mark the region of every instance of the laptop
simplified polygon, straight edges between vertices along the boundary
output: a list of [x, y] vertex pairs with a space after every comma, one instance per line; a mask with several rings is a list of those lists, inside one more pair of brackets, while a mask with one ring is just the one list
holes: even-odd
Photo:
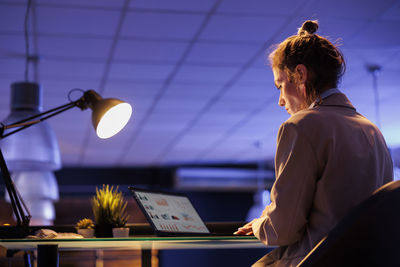
[[188, 197], [183, 194], [157, 191], [132, 187], [128, 187], [129, 190], [153, 229], [155, 234], [159, 236], [182, 236], [205, 235], [211, 235], [209, 230], [193, 206]]

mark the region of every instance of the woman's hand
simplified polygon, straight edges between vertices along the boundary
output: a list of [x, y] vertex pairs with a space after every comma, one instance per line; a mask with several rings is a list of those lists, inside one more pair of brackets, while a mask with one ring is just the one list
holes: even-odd
[[239, 228], [238, 229], [237, 231], [232, 234], [236, 235], [253, 235], [252, 225], [253, 223], [256, 219], [253, 219], [252, 221]]

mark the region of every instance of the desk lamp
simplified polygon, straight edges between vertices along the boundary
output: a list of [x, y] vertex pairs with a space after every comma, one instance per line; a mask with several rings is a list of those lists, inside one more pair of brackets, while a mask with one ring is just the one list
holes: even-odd
[[[79, 99], [27, 118], [7, 125], [0, 123], [0, 140], [50, 118], [74, 107], [77, 107], [83, 110], [90, 108], [92, 111], [92, 123], [98, 137], [105, 139], [114, 135], [124, 128], [132, 114], [132, 108], [130, 104], [114, 98], [103, 99], [100, 95], [93, 90], [89, 90], [85, 91], [81, 90], [84, 95]], [[4, 226], [0, 227], [0, 238], [18, 238], [27, 236], [30, 232], [29, 228], [29, 224], [31, 216], [21, 197], [18, 193], [13, 183], [2, 152], [0, 148], [0, 167], [7, 191], [10, 198], [13, 211], [17, 222], [16, 226]], [[14, 129], [6, 133], [7, 129]]]

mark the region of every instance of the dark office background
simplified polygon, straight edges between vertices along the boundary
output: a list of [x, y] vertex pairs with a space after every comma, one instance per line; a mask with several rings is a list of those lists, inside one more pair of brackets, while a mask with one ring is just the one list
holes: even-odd
[[[28, 70], [28, 80], [41, 85], [43, 94], [43, 109], [47, 110], [68, 102], [68, 93], [72, 88], [95, 89], [104, 97], [115, 97], [131, 103], [134, 111], [132, 119], [120, 134], [107, 140], [99, 140], [92, 130], [90, 112], [73, 109], [47, 121], [57, 136], [62, 162], [62, 169], [55, 171], [60, 192], [60, 200], [54, 204], [56, 208], [55, 224], [74, 224], [78, 220], [91, 214], [90, 199], [101, 184], [119, 185], [129, 200], [130, 223], [144, 223], [145, 219], [128, 193], [127, 186], [132, 185], [186, 193], [205, 221], [244, 221], [253, 201], [253, 195], [257, 188], [249, 178], [249, 185], [228, 187], [232, 180], [227, 177], [217, 187], [211, 180], [208, 186], [187, 188], [179, 186], [174, 178], [176, 169], [182, 167], [209, 167], [272, 171], [277, 132], [280, 124], [288, 118], [288, 113], [277, 105], [278, 93], [273, 83], [273, 75], [266, 61], [266, 51], [297, 31], [305, 19], [318, 19], [320, 26], [318, 33], [339, 45], [347, 62], [347, 70], [339, 86], [360, 112], [380, 127], [392, 152], [395, 165], [395, 177], [400, 177], [400, 155], [399, 91], [400, 79], [400, 0], [365, 1], [361, 0], [282, 0], [278, 1], [254, 0], [32, 0], [29, 24], [29, 55], [26, 50], [24, 22], [28, 0], [0, 0], [0, 122], [10, 114], [10, 87], [13, 82], [24, 80], [24, 72]], [[209, 251], [201, 250], [161, 251], [161, 266], [247, 266], [265, 254], [264, 250]], [[0, 223], [11, 221], [10, 206], [0, 197]], [[0, 195], [4, 194], [4, 182], [0, 180]]]

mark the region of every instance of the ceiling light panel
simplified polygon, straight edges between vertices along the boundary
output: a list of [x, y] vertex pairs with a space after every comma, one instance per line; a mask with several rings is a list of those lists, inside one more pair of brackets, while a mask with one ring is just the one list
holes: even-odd
[[25, 5], [21, 5], [3, 4], [0, 3], [0, 29], [1, 33], [23, 33], [24, 18], [26, 6]]
[[82, 62], [87, 61], [95, 61], [106, 60], [107, 57], [111, 48], [112, 41], [111, 38], [106, 39], [104, 38], [89, 38], [81, 37], [77, 38], [73, 37], [53, 37], [39, 36], [38, 41], [38, 46], [40, 53], [40, 55], [43, 60], [52, 59], [57, 59], [65, 61], [78, 61]]
[[88, 9], [70, 8], [61, 7], [57, 8], [39, 7], [37, 9], [38, 30], [39, 34], [51, 34], [57, 36], [61, 34], [76, 36], [113, 36], [115, 32], [120, 14], [119, 10]]
[[208, 24], [200, 36], [200, 40], [212, 40], [241, 42], [245, 41], [252, 44], [261, 45], [275, 33], [276, 29], [275, 27], [271, 27], [271, 25], [280, 25], [284, 22], [284, 18], [278, 19], [280, 18], [251, 17], [243, 16], [228, 16], [214, 15], [211, 19], [210, 23]]
[[110, 70], [109, 78], [113, 80], [128, 81], [143, 81], [141, 82], [149, 81], [153, 81], [155, 82], [160, 81], [164, 81], [172, 71], [175, 65], [150, 64], [118, 63], [113, 63], [111, 67], [111, 72]]
[[196, 64], [202, 64], [206, 63], [216, 65], [231, 65], [235, 66], [246, 63], [253, 54], [259, 49], [259, 45], [247, 44], [239, 44], [217, 43], [197, 42], [193, 47], [191, 52], [188, 56], [186, 60], [187, 63]]
[[205, 16], [204, 15], [192, 14], [191, 15], [175, 13], [163, 13], [141, 12], [136, 12], [135, 11], [127, 13], [121, 32], [121, 36], [125, 38], [128, 37], [136, 37], [147, 38], [157, 40], [169, 40], [180, 39], [189, 40], [193, 38], [196, 31], [200, 26]]
[[153, 41], [139, 40], [133, 39], [135, 40], [119, 40], [117, 44], [116, 50], [114, 56], [114, 62], [123, 63], [129, 62], [136, 63], [151, 63], [156, 64], [160, 63], [169, 64], [174, 64], [181, 58], [184, 51], [189, 43], [185, 41], [178, 42], [176, 41]]
[[195, 82], [207, 81], [210, 82], [221, 83], [221, 85], [229, 81], [240, 69], [239, 67], [226, 67], [204, 66], [195, 66], [184, 64], [179, 70], [174, 79], [174, 81], [181, 82], [188, 82], [186, 81]]
[[215, 4], [216, 0], [201, 0], [203, 1], [191, 0], [187, 1], [187, 0], [181, 1], [183, 0], [171, 0], [167, 1], [161, 0], [136, 0], [130, 2], [130, 8], [136, 8], [154, 10], [158, 10], [181, 11], [188, 11], [195, 12], [193, 11], [205, 12], [209, 11], [212, 7]]

